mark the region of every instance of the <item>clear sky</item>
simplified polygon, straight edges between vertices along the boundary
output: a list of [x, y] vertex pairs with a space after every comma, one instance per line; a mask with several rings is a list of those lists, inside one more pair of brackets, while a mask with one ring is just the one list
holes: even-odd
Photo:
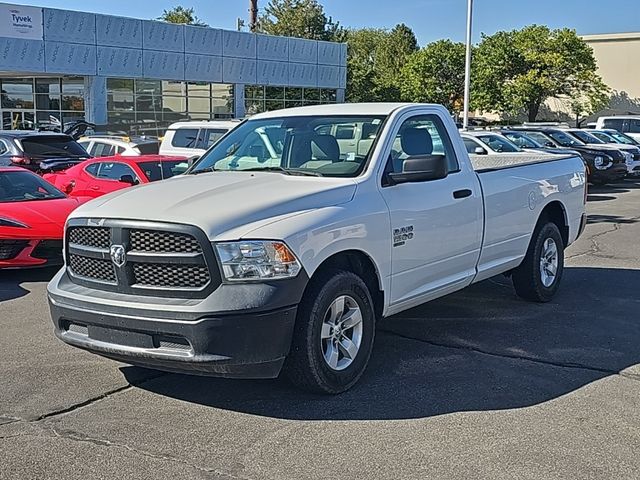
[[[498, 30], [508, 30], [534, 23], [547, 25], [553, 28], [568, 27], [576, 29], [579, 34], [632, 32], [640, 32], [640, 0], [474, 0], [474, 39], [478, 40], [480, 32], [492, 33]], [[321, 0], [326, 13], [346, 27], [374, 27], [389, 28], [403, 21], [414, 30], [421, 45], [442, 38], [464, 41], [465, 31], [466, 0]], [[156, 18], [166, 9], [179, 5], [194, 8], [197, 16], [213, 27], [234, 29], [237, 17], [247, 18], [249, 0], [23, 0], [10, 3], [61, 8], [142, 18]], [[267, 0], [259, 0], [260, 8], [268, 4]]]

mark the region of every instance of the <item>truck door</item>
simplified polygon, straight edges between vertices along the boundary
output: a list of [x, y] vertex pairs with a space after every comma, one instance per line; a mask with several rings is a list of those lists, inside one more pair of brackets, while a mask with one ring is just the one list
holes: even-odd
[[[468, 161], [459, 162], [453, 145], [442, 118], [434, 112], [417, 115], [411, 114], [399, 122], [380, 184], [381, 193], [390, 211], [392, 244], [391, 310], [395, 306], [407, 307], [424, 302], [435, 296], [464, 287], [472, 281], [480, 252], [482, 237], [482, 199], [479, 182]], [[386, 172], [402, 172], [404, 162], [409, 158], [424, 155], [440, 156], [447, 165], [448, 176], [441, 179], [391, 185], [385, 184]]]

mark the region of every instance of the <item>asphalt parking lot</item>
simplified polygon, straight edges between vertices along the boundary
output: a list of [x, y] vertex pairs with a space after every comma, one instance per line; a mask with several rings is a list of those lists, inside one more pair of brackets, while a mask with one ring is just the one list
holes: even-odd
[[638, 479], [640, 473], [640, 182], [628, 181], [615, 186], [591, 189], [588, 202], [589, 224], [582, 238], [568, 250], [565, 276], [558, 296], [548, 305], [529, 304], [516, 298], [509, 280], [501, 276], [384, 321], [379, 329], [372, 362], [363, 380], [350, 391], [334, 398], [300, 393], [283, 381], [233, 381], [162, 373], [123, 365], [65, 346], [53, 337], [45, 296], [46, 281], [54, 274], [49, 270], [0, 273], [0, 477], [25, 479], [150, 478], [269, 479], [333, 478], [507, 478]]

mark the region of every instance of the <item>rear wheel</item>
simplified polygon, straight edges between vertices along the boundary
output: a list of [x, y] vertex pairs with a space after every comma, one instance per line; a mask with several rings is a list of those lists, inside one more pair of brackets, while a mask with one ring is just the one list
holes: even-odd
[[295, 325], [291, 350], [285, 362], [284, 371], [288, 378], [298, 387], [312, 392], [335, 394], [345, 391], [355, 384], [364, 372], [370, 358], [375, 332], [375, 315], [370, 292], [362, 279], [351, 272], [335, 270], [313, 279], [301, 303]]
[[547, 302], [551, 300], [557, 291], [562, 277], [564, 266], [564, 245], [558, 226], [550, 222], [541, 225], [535, 230], [526, 255], [520, 266], [514, 270], [512, 277], [514, 286], [517, 294], [524, 299], [537, 302]]

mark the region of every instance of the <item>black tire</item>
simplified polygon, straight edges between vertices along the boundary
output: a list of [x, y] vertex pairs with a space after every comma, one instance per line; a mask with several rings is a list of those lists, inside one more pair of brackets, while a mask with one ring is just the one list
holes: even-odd
[[[375, 332], [375, 314], [371, 295], [364, 281], [358, 276], [348, 271], [332, 270], [313, 278], [304, 295], [298, 310], [290, 352], [286, 359], [283, 371], [292, 383], [302, 389], [315, 393], [336, 394], [346, 391], [356, 383], [364, 372], [369, 361], [373, 345]], [[342, 370], [334, 370], [325, 361], [321, 336], [322, 325], [329, 308], [336, 299], [346, 294], [356, 301], [362, 316], [362, 333], [360, 346], [350, 365]]]
[[[551, 300], [558, 290], [564, 268], [564, 244], [559, 230], [556, 224], [542, 221], [535, 230], [526, 255], [522, 263], [513, 272], [512, 279], [517, 295], [526, 300], [543, 303]], [[547, 239], [551, 239], [555, 242], [557, 250], [557, 268], [555, 278], [551, 284], [547, 286], [543, 283], [541, 268], [541, 260], [544, 244]]]

